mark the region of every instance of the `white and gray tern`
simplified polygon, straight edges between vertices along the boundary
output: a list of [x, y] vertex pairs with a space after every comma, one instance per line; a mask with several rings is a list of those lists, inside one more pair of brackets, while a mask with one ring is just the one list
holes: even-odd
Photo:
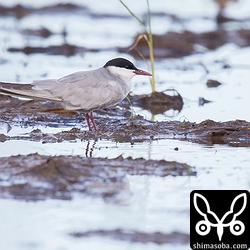
[[123, 100], [128, 94], [131, 88], [131, 80], [136, 75], [140, 75], [151, 76], [151, 74], [135, 67], [129, 60], [122, 58], [116, 58], [107, 62], [103, 67], [93, 70], [76, 72], [58, 79], [52, 79], [36, 81], [30, 84], [12, 83], [0, 82], [0, 94], [27, 98], [32, 99], [40, 99], [60, 102], [65, 110], [80, 111], [84, 111], [89, 129], [91, 130], [90, 120], [95, 130], [97, 130], [94, 120], [92, 112], [96, 110], [109, 108], [114, 106]]

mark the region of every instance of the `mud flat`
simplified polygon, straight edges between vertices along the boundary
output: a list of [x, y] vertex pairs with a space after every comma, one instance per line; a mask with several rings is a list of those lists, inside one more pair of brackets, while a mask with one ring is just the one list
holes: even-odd
[[119, 106], [115, 108], [107, 110], [99, 111], [95, 113], [96, 120], [99, 131], [96, 132], [87, 130], [86, 123], [83, 114], [79, 114], [62, 110], [58, 104], [42, 101], [29, 101], [19, 100], [15, 98], [1, 96], [0, 101], [0, 111], [1, 109], [0, 124], [11, 130], [12, 126], [18, 126], [22, 127], [42, 125], [46, 126], [57, 127], [64, 126], [73, 128], [66, 131], [57, 132], [53, 134], [49, 133], [45, 133], [38, 129], [35, 129], [27, 134], [11, 136], [7, 134], [0, 134], [0, 141], [3, 142], [7, 140], [26, 140], [48, 142], [56, 142], [69, 141], [79, 139], [83, 140], [96, 139], [105, 139], [120, 142], [139, 142], [163, 139], [171, 139], [186, 140], [192, 142], [208, 145], [219, 144], [225, 144], [235, 147], [250, 147], [250, 123], [243, 120], [237, 120], [225, 122], [217, 122], [210, 120], [206, 120], [200, 123], [175, 121], [153, 122], [147, 120], [140, 116], [131, 116], [130, 111]]
[[195, 170], [186, 164], [175, 162], [171, 162], [163, 160], [159, 161], [140, 159], [124, 158], [121, 156], [115, 159], [99, 158], [86, 158], [75, 156], [44, 156], [37, 154], [29, 154], [31, 155], [21, 156], [4, 157], [0, 158], [0, 167], [2, 175], [0, 185], [0, 194], [1, 198], [10, 198], [26, 200], [44, 200], [49, 198], [60, 199], [71, 199], [76, 192], [85, 195], [90, 195], [96, 197], [101, 197], [105, 199], [116, 199], [120, 194], [129, 193], [129, 184], [125, 175], [148, 175], [164, 177], [169, 175], [174, 176], [181, 176], [196, 175]]

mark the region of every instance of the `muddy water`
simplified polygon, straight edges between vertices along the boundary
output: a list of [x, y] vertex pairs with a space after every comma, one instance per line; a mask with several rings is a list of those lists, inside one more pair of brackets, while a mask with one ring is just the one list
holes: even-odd
[[[173, 106], [163, 102], [155, 107], [143, 105], [137, 95], [150, 94], [150, 84], [142, 76], [134, 79], [131, 99], [135, 102], [132, 110], [126, 102], [112, 110], [96, 112], [96, 121], [100, 129], [98, 133], [88, 132], [84, 117], [73, 113], [62, 113], [57, 105], [44, 102], [19, 100], [0, 96], [0, 210], [0, 240], [2, 249], [189, 249], [189, 193], [195, 189], [250, 189], [249, 108], [249, 58], [250, 54], [248, 33], [249, 21], [249, 1], [230, 2], [224, 10], [219, 11], [215, 1], [205, 0], [206, 4], [193, 0], [186, 1], [154, 1], [151, 6], [154, 13], [152, 23], [158, 41], [166, 41], [167, 48], [164, 43], [156, 43], [156, 68], [157, 92], [168, 90], [164, 93], [182, 96], [183, 105]], [[18, 2], [14, 1], [2, 1], [0, 9], [0, 38], [2, 46], [0, 53], [0, 81], [30, 82], [36, 79], [55, 78], [79, 70], [100, 67], [111, 57], [124, 56], [134, 61], [138, 67], [147, 69], [146, 63], [138, 58], [136, 52], [125, 53], [138, 33], [143, 31], [121, 6], [119, 2], [72, 1], [67, 5], [57, 5], [57, 1], [46, 1], [42, 3], [25, 1]], [[146, 4], [140, 2], [134, 6], [132, 1], [126, 1], [141, 18], [146, 12]], [[190, 44], [177, 43], [188, 40]], [[145, 50], [142, 43], [140, 49]]]

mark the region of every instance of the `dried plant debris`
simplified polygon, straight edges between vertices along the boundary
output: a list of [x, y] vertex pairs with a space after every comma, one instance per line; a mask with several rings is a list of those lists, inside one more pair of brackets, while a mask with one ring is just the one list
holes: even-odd
[[118, 240], [130, 242], [142, 243], [146, 244], [149, 243], [153, 243], [161, 245], [164, 244], [188, 244], [190, 236], [187, 234], [182, 233], [178, 232], [169, 233], [169, 234], [158, 232], [151, 233], [141, 232], [130, 230], [118, 229], [114, 229], [116, 230], [99, 230], [83, 232], [76, 232], [70, 233], [70, 236], [72, 236], [75, 238], [96, 237], [106, 237]]
[[[227, 30], [220, 29], [212, 31], [201, 33], [196, 33], [189, 31], [185, 31], [181, 33], [175, 32], [169, 32], [165, 34], [161, 35], [153, 35], [154, 50], [154, 54], [155, 58], [178, 58], [194, 54], [201, 53], [211, 50], [214, 50], [228, 43], [232, 43], [242, 47], [250, 46], [250, 34], [249, 30], [245, 29], [235, 30]], [[135, 57], [140, 58], [138, 51], [145, 57], [149, 58], [148, 46], [145, 40], [141, 39], [137, 44], [136, 49], [130, 50], [134, 45], [124, 48], [117, 49], [121, 52], [126, 52], [130, 53]], [[138, 37], [142, 35], [140, 34], [134, 38], [135, 43], [138, 39]]]
[[0, 198], [11, 198], [29, 200], [43, 200], [48, 198], [63, 199], [71, 199], [75, 193], [100, 197], [107, 199], [115, 199], [123, 194], [128, 197], [130, 193], [129, 182], [125, 175], [147, 175], [164, 177], [169, 175], [174, 176], [185, 176], [196, 175], [195, 170], [186, 164], [175, 162], [170, 162], [163, 160], [158, 161], [152, 160], [146, 160], [141, 158], [137, 159], [119, 157], [114, 159], [100, 158], [87, 158], [76, 156], [45, 156], [37, 154], [32, 154], [25, 156], [18, 156], [4, 157], [0, 158], [0, 169], [1, 173], [0, 182]]

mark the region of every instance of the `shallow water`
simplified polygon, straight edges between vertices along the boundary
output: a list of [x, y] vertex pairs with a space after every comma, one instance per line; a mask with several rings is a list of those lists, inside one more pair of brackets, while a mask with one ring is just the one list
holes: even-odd
[[[119, 156], [182, 162], [188, 164], [196, 170], [197, 176], [162, 177], [126, 175], [127, 186], [117, 199], [107, 201], [89, 196], [83, 197], [77, 193], [71, 201], [53, 200], [30, 202], [10, 199], [0, 199], [0, 241], [3, 249], [101, 249], [189, 249], [188, 244], [168, 244], [158, 245], [152, 242], [147, 244], [116, 240], [111, 237], [89, 237], [76, 239], [69, 234], [76, 232], [85, 232], [91, 230], [111, 230], [120, 229], [144, 232], [161, 232], [165, 233], [178, 232], [189, 234], [189, 193], [195, 189], [250, 189], [250, 148], [234, 148], [223, 145], [208, 146], [175, 140], [163, 140], [130, 144], [104, 140], [75, 141], [70, 142], [52, 143], [33, 142], [26, 140], [11, 140], [0, 143], [0, 157], [22, 154], [38, 153], [42, 155], [73, 155], [114, 158]], [[70, 1], [88, 7], [86, 14], [67, 14], [67, 20], [64, 13], [53, 15], [51, 13], [33, 14], [18, 20], [10, 16], [0, 16], [0, 41], [3, 47], [0, 51], [0, 81], [8, 81], [31, 82], [36, 79], [57, 78], [74, 71], [99, 67], [112, 57], [123, 56], [132, 60], [141, 68], [148, 69], [144, 61], [137, 61], [127, 54], [118, 53], [113, 47], [131, 45], [134, 36], [143, 29], [127, 13], [117, 1], [107, 1], [96, 4], [92, 1]], [[148, 111], [135, 108], [136, 113], [157, 121], [184, 120], [199, 122], [208, 119], [219, 121], [241, 119], [250, 121], [249, 110], [249, 99], [250, 87], [249, 83], [250, 55], [249, 47], [241, 48], [233, 44], [227, 44], [216, 50], [179, 59], [168, 59], [156, 60], [156, 70], [157, 90], [162, 91], [169, 88], [177, 90], [184, 97], [184, 106], [180, 113], [172, 110], [154, 116]], [[215, 2], [207, 0], [201, 4], [199, 0], [173, 1], [154, 1], [151, 5], [153, 11], [174, 14], [184, 20], [176, 22], [168, 16], [155, 15], [152, 21], [155, 32], [161, 34], [170, 30], [179, 31], [185, 29], [199, 32], [217, 29], [214, 19], [217, 9]], [[90, 48], [99, 48], [98, 52], [87, 52], [68, 57], [58, 55], [11, 53], [6, 50], [10, 47], [33, 46], [45, 46], [63, 43], [64, 39], [61, 33], [65, 28], [68, 33], [67, 42]], [[26, 134], [37, 128], [44, 132], [53, 133], [70, 129], [64, 126], [53, 128], [38, 124], [34, 127], [25, 128], [13, 126], [11, 130], [4, 124], [0, 128], [0, 133], [13, 136]], [[249, 0], [230, 3], [225, 11], [229, 17], [240, 18], [249, 18]], [[22, 29], [48, 27], [54, 34], [47, 39], [25, 35], [20, 32]], [[148, 80], [142, 77], [138, 77], [133, 80], [133, 94], [150, 94], [150, 86]], [[141, 2], [133, 6], [133, 1], [126, 1], [139, 16], [145, 13], [146, 4]], [[208, 88], [206, 84], [207, 79], [215, 79], [222, 83], [218, 88]], [[51, 1], [35, 2], [31, 5], [38, 7], [50, 5]], [[198, 102], [200, 96], [212, 102], [199, 107]], [[1, 1], [3, 5], [9, 6], [20, 1]], [[249, 26], [249, 20], [231, 27]], [[116, 16], [104, 17], [101, 14], [122, 14], [122, 18]], [[21, 1], [22, 4], [30, 5], [30, 1]], [[183, 4], [189, 7], [178, 8]], [[223, 67], [226, 62], [230, 67]], [[81, 125], [76, 125], [82, 129]]]
[[[104, 244], [104, 249], [108, 246], [117, 249], [172, 249], [173, 245], [162, 245], [137, 243], [133, 244], [129, 242], [118, 241], [103, 237], [93, 237], [74, 240], [68, 235], [73, 232], [84, 232], [90, 230], [114, 230], [118, 228], [147, 232], [161, 232], [165, 233], [176, 232], [189, 233], [189, 193], [195, 189], [249, 189], [250, 177], [249, 163], [250, 159], [250, 150], [246, 148], [238, 148], [233, 150], [228, 147], [219, 145], [211, 147], [205, 147], [200, 145], [172, 140], [154, 141], [147, 145], [143, 143], [137, 143], [133, 146], [124, 143], [118, 144], [113, 142], [97, 141], [93, 150], [93, 157], [99, 157], [108, 156], [112, 151], [112, 158], [121, 154], [125, 156], [142, 157], [149, 159], [165, 159], [170, 161], [175, 160], [189, 164], [197, 170], [197, 176], [168, 177], [140, 176], [126, 176], [127, 186], [118, 198], [109, 202], [89, 197], [84, 198], [78, 195], [71, 201], [50, 200], [39, 202], [29, 202], [10, 200], [1, 200], [0, 205], [2, 212], [0, 218], [3, 226], [0, 230], [2, 246], [6, 249], [34, 249], [59, 249], [63, 246], [67, 249], [79, 249], [84, 247], [97, 249]], [[36, 152], [49, 155], [54, 154], [84, 155], [86, 143], [82, 142], [54, 144], [44, 144], [18, 141], [4, 143], [6, 149], [11, 148], [11, 144], [17, 143], [24, 149], [21, 154]], [[178, 245], [173, 247], [179, 249], [187, 249], [187, 245]], [[178, 147], [178, 151], [173, 150]]]
[[[0, 218], [3, 226], [0, 231], [2, 246], [6, 249], [45, 249], [80, 249], [85, 248], [98, 249], [102, 246], [106, 249], [110, 247], [116, 249], [173, 249], [188, 249], [188, 244], [170, 244], [158, 245], [152, 242], [147, 244], [115, 240], [108, 237], [94, 237], [78, 239], [71, 238], [70, 234], [76, 232], [86, 232], [90, 230], [113, 230], [120, 229], [151, 233], [157, 232], [168, 233], [174, 232], [189, 233], [189, 195], [192, 190], [207, 189], [249, 189], [250, 179], [250, 170], [249, 166], [250, 148], [238, 148], [234, 149], [221, 145], [207, 147], [187, 142], [182, 142], [175, 140], [162, 140], [149, 143], [136, 143], [132, 145], [125, 143], [118, 143], [106, 141], [90, 141], [92, 151], [87, 152], [94, 157], [115, 157], [121, 154], [125, 157], [130, 156], [135, 158], [142, 157], [146, 159], [162, 159], [187, 163], [197, 171], [197, 176], [164, 177], [146, 176], [126, 176], [126, 185], [118, 197], [109, 201], [88, 197], [84, 198], [78, 194], [70, 201], [50, 200], [39, 202], [30, 202], [11, 200], [1, 200], [0, 207], [2, 212]], [[9, 155], [18, 153], [25, 154], [37, 152], [43, 155], [79, 155], [84, 156], [86, 152], [87, 142], [62, 143], [56, 144], [22, 141], [8, 141], [1, 145]], [[20, 149], [15, 151], [16, 147]]]

